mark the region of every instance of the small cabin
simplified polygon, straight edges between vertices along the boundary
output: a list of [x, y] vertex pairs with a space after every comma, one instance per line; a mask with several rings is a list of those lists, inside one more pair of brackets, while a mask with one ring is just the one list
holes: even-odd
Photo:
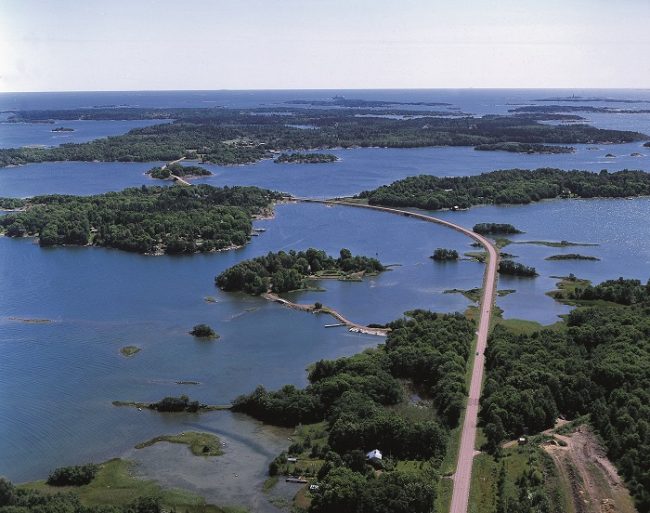
[[287, 462], [292, 463], [296, 463], [298, 461], [296, 457], [288, 457], [287, 460]]
[[528, 439], [524, 436], [518, 438], [518, 445], [525, 445], [528, 443]]
[[378, 460], [382, 460], [382, 453], [378, 449], [374, 449], [376, 450], [371, 451], [366, 454], [367, 459], [370, 460], [376, 459]]

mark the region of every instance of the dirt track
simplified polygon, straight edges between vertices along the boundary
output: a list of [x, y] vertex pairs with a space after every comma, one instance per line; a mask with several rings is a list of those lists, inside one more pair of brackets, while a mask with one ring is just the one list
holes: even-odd
[[544, 450], [553, 458], [562, 479], [567, 485], [575, 513], [632, 513], [636, 512], [629, 494], [615, 468], [606, 456], [595, 436], [586, 426], [579, 426], [576, 431], [567, 436], [555, 434], [554, 438], [566, 444], [565, 447], [551, 443], [544, 446]]

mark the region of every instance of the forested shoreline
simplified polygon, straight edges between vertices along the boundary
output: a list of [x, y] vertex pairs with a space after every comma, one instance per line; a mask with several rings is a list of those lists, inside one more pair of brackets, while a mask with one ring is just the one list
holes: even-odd
[[268, 212], [274, 201], [281, 198], [282, 194], [255, 187], [230, 187], [218, 188], [206, 185], [190, 187], [143, 187], [91, 196], [47, 195], [30, 198], [21, 205], [23, 210], [0, 217], [0, 229], [9, 237], [37, 236], [41, 246], [74, 245], [93, 245], [146, 254], [186, 254], [226, 249], [245, 244], [250, 238], [253, 216]]
[[545, 199], [562, 198], [628, 197], [650, 195], [650, 172], [625, 170], [611, 173], [604, 170], [598, 173], [577, 170], [567, 171], [551, 168], [542, 168], [534, 170], [515, 169], [494, 171], [474, 176], [442, 178], [428, 175], [421, 175], [400, 180], [373, 190], [360, 193], [357, 197], [367, 200], [369, 204], [397, 207], [414, 207], [430, 210], [436, 210], [446, 208], [468, 208], [472, 206], [484, 204], [527, 204]]

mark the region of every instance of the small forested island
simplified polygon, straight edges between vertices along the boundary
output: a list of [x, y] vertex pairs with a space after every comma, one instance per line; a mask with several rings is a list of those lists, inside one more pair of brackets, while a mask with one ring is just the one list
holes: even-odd
[[142, 350], [139, 347], [132, 345], [121, 347], [120, 352], [123, 356], [128, 357], [134, 356], [136, 354]]
[[336, 155], [323, 153], [283, 153], [273, 160], [276, 163], [305, 163], [309, 164], [322, 163], [328, 163], [335, 162], [339, 159]]
[[483, 144], [475, 147], [474, 149], [480, 151], [503, 151], [515, 153], [544, 154], [559, 154], [574, 153], [575, 148], [568, 146], [563, 146], [538, 144], [509, 142], [505, 142], [503, 143]]
[[549, 168], [531, 170], [516, 169], [495, 171], [474, 176], [441, 178], [428, 175], [421, 175], [407, 178], [373, 190], [360, 193], [357, 197], [367, 200], [368, 204], [399, 207], [415, 207], [430, 210], [459, 207], [464, 208], [482, 204], [526, 204], [544, 199], [559, 198], [628, 197], [650, 195], [650, 173], [627, 170], [611, 173], [605, 170], [598, 173], [583, 171], [567, 171]]
[[511, 224], [499, 223], [478, 223], [473, 226], [473, 231], [480, 234], [485, 235], [510, 234], [519, 234], [524, 233]]
[[514, 109], [510, 109], [510, 112], [521, 113], [552, 113], [575, 112], [602, 113], [625, 114], [649, 113], [650, 110], [646, 109], [624, 109], [608, 107], [597, 107], [585, 105], [573, 105], [569, 106], [565, 105], [539, 105], [537, 106], [526, 106], [518, 107]]
[[650, 141], [646, 142], [645, 142], [643, 146], [646, 147], [650, 147]]
[[198, 338], [210, 339], [214, 339], [219, 338], [219, 335], [215, 332], [213, 328], [206, 324], [199, 324], [194, 326], [190, 332], [191, 335]]
[[559, 254], [550, 256], [545, 258], [545, 260], [552, 260], [550, 261], [557, 260], [555, 261], [564, 260], [580, 260], [597, 261], [601, 260], [598, 257], [585, 255], [574, 253], [568, 253], [564, 254]]
[[458, 259], [459, 255], [457, 251], [452, 249], [441, 248], [437, 248], [434, 252], [431, 258], [436, 261], [454, 261]]
[[504, 259], [499, 262], [498, 271], [500, 274], [524, 277], [534, 277], [538, 275], [535, 268], [518, 263], [511, 260]]
[[301, 105], [324, 106], [335, 106], [353, 108], [367, 108], [388, 107], [397, 105], [406, 106], [430, 106], [434, 107], [443, 106], [451, 106], [452, 104], [444, 102], [409, 102], [391, 101], [375, 100], [353, 99], [349, 99], [342, 96], [335, 96], [329, 100], [303, 100], [299, 99], [286, 101], [285, 104]]
[[170, 179], [174, 176], [182, 178], [187, 178], [207, 176], [211, 176], [212, 172], [200, 166], [184, 166], [177, 163], [173, 163], [162, 167], [155, 167], [147, 171], [146, 174], [150, 175], [152, 178], [165, 180], [166, 179]]
[[187, 254], [227, 249], [244, 245], [250, 238], [253, 216], [269, 214], [273, 201], [283, 197], [278, 193], [254, 187], [230, 187], [218, 188], [204, 185], [190, 187], [143, 187], [91, 196], [50, 195], [33, 197], [24, 203], [24, 210], [0, 217], [0, 228], [8, 237], [38, 236], [40, 246], [71, 245], [91, 245], [147, 254]]
[[52, 129], [51, 128], [51, 132], [72, 132], [76, 131], [72, 128], [64, 127], [57, 127]]
[[[14, 112], [10, 120], [16, 122], [33, 122], [44, 119], [150, 119], [175, 120], [169, 123], [134, 129], [125, 134], [76, 144], [72, 143], [50, 148], [18, 148], [0, 149], [0, 167], [47, 161], [121, 161], [126, 162], [173, 161], [183, 157], [224, 165], [251, 163], [272, 156], [274, 151], [305, 150], [312, 148], [391, 147], [469, 146], [509, 142], [537, 144], [620, 143], [648, 140], [648, 136], [637, 132], [602, 129], [583, 124], [567, 125], [550, 125], [541, 123], [535, 114], [511, 116], [488, 115], [478, 118], [469, 116], [453, 117], [431, 117], [403, 119], [376, 116], [363, 116], [358, 114], [378, 114], [371, 109], [343, 109], [337, 106], [331, 109], [279, 108], [264, 109], [263, 123], [258, 109], [193, 108], [179, 109], [118, 108], [114, 109], [81, 109]], [[299, 125], [316, 126], [319, 130], [300, 130]]]
[[381, 272], [386, 269], [377, 259], [363, 256], [353, 256], [348, 249], [341, 249], [339, 258], [331, 257], [321, 250], [310, 248], [305, 251], [295, 251], [272, 253], [252, 259], [243, 261], [227, 269], [215, 278], [215, 284], [222, 289], [228, 291], [240, 291], [255, 295], [263, 294], [269, 292], [281, 293], [306, 288], [308, 280], [328, 278], [347, 279], [355, 276], [372, 275]]

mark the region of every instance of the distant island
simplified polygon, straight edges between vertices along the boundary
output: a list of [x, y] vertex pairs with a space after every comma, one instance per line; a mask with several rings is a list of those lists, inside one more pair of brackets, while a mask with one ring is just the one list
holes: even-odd
[[645, 145], [642, 146], [646, 147], [650, 147], [650, 141], [649, 141], [643, 144]]
[[337, 156], [332, 154], [318, 153], [283, 153], [273, 160], [274, 162], [279, 164], [286, 163], [304, 163], [308, 164], [323, 163], [330, 163], [339, 160]]
[[243, 246], [250, 238], [253, 216], [268, 215], [271, 210], [273, 201], [282, 198], [281, 194], [255, 187], [230, 187], [218, 188], [207, 185], [190, 187], [142, 187], [92, 196], [51, 195], [34, 197], [26, 201], [23, 210], [0, 217], [0, 229], [8, 237], [37, 236], [41, 246], [73, 245], [91, 245], [147, 254], [187, 254], [228, 249]]
[[546, 260], [555, 261], [566, 260], [580, 260], [597, 261], [601, 260], [599, 258], [592, 256], [583, 255], [575, 253], [564, 254], [552, 255], [544, 259]]
[[428, 106], [432, 107], [447, 106], [453, 105], [445, 102], [410, 102], [390, 101], [374, 100], [352, 99], [348, 99], [342, 96], [335, 96], [330, 100], [292, 100], [284, 102], [287, 104], [297, 105], [328, 106], [334, 106], [352, 108], [368, 108], [387, 107], [395, 105], [404, 106]]
[[386, 269], [377, 259], [363, 256], [355, 256], [347, 249], [341, 249], [339, 258], [333, 258], [321, 250], [310, 248], [305, 251], [294, 251], [274, 253], [270, 252], [267, 255], [243, 261], [227, 269], [215, 278], [215, 284], [222, 289], [228, 291], [240, 291], [255, 295], [259, 295], [268, 292], [280, 293], [307, 288], [307, 280], [332, 278], [341, 279], [359, 279], [363, 276], [376, 274]]
[[648, 100], [622, 99], [611, 98], [605, 97], [586, 97], [571, 95], [573, 96], [563, 96], [544, 98], [532, 100], [539, 102], [557, 101], [566, 102], [596, 102], [619, 103], [648, 103]]
[[[435, 117], [431, 112], [426, 112], [426, 117], [396, 118], [389, 116], [377, 116], [378, 111], [368, 107], [347, 109], [335, 104], [328, 108], [265, 108], [262, 124], [259, 109], [192, 108], [161, 109], [123, 108], [18, 111], [11, 115], [8, 122], [36, 122], [44, 119], [81, 120], [165, 120], [167, 123], [134, 129], [125, 134], [90, 141], [47, 148], [16, 148], [0, 149], [0, 167], [38, 162], [59, 161], [149, 162], [154, 161], [172, 162], [183, 157], [221, 165], [246, 164], [273, 157], [274, 153], [312, 149], [368, 147], [407, 148], [441, 146], [475, 146], [508, 142], [557, 145], [578, 144], [623, 143], [648, 140], [648, 136], [638, 132], [602, 129], [584, 124], [554, 125], [541, 123], [550, 116], [542, 112], [513, 116], [487, 115], [480, 117], [466, 116], [456, 112]], [[315, 126], [319, 130], [302, 130], [298, 126]], [[346, 105], [347, 100], [335, 100]]]
[[544, 154], [563, 154], [575, 152], [575, 148], [567, 146], [559, 146], [539, 144], [507, 142], [502, 143], [484, 144], [476, 146], [474, 149], [478, 151], [503, 151], [515, 153]]
[[74, 132], [75, 130], [76, 129], [65, 127], [59, 127], [51, 129], [51, 132]]
[[187, 178], [207, 176], [211, 176], [212, 172], [200, 166], [184, 166], [178, 163], [174, 163], [161, 167], [155, 167], [147, 171], [146, 174], [150, 175], [152, 178], [164, 180], [168, 179], [172, 179], [172, 175], [176, 177]]
[[473, 231], [480, 234], [485, 235], [508, 234], [519, 234], [524, 233], [511, 224], [495, 223], [478, 223], [473, 226]]
[[460, 177], [441, 177], [422, 175], [406, 178], [370, 191], [364, 191], [355, 198], [369, 201], [368, 204], [395, 207], [414, 207], [429, 210], [464, 208], [484, 204], [526, 204], [544, 199], [559, 198], [630, 197], [650, 195], [650, 173], [639, 171], [622, 171], [611, 173], [605, 170], [598, 173], [583, 171], [567, 171], [549, 168], [531, 170], [516, 169], [495, 171], [474, 176]]
[[623, 109], [608, 107], [597, 107], [585, 105], [537, 105], [533, 106], [524, 106], [511, 109], [508, 112], [519, 113], [553, 113], [576, 112], [598, 113], [631, 114], [641, 114], [650, 113], [650, 109]]

